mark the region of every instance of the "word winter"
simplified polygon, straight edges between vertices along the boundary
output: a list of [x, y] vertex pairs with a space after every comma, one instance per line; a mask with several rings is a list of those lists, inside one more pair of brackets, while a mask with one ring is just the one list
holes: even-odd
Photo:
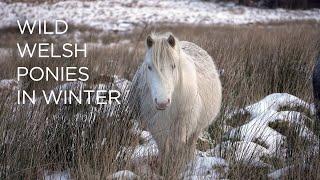
[[[48, 93], [47, 94], [45, 90], [42, 90], [42, 95], [44, 99], [47, 104], [63, 104], [68, 105], [76, 103], [81, 104], [96, 104], [100, 105], [111, 104], [115, 101], [118, 105], [121, 104], [119, 100], [120, 96], [120, 92], [117, 90], [80, 90], [76, 92], [71, 90], [65, 90], [55, 91], [53, 90]], [[18, 94], [18, 104], [26, 104], [29, 100], [32, 104], [36, 104], [36, 92], [37, 91], [33, 90], [31, 95], [27, 92], [24, 90], [20, 91], [19, 89]]]

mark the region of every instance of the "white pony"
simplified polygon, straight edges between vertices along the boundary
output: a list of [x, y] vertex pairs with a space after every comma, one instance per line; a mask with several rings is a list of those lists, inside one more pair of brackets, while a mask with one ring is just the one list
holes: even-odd
[[[153, 33], [146, 38], [146, 53], [144, 61], [135, 75], [133, 82], [139, 102], [139, 110], [142, 121], [155, 139], [160, 151], [160, 158], [165, 158], [168, 152], [173, 151], [177, 154], [182, 154], [181, 150], [190, 150], [190, 154], [194, 154], [196, 140], [202, 131], [209, 126], [218, 114], [220, 109], [222, 96], [222, 87], [216, 67], [212, 59], [208, 53], [193, 43], [184, 41], [180, 41], [170, 33], [158, 34]], [[184, 157], [188, 159], [193, 155]]]

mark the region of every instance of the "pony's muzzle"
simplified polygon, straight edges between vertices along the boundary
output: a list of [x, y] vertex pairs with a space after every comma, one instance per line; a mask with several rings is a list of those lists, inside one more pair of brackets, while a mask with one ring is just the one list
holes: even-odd
[[157, 98], [155, 98], [155, 102], [157, 110], [165, 110], [170, 104], [170, 99], [169, 98], [164, 102], [158, 102]]

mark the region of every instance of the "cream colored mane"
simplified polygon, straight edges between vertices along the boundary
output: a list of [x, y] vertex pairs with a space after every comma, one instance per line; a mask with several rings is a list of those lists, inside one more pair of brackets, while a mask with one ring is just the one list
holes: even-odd
[[166, 39], [171, 33], [160, 34], [156, 33], [151, 33], [150, 37], [154, 40], [154, 44], [152, 46], [152, 51], [153, 61], [156, 66], [157, 70], [159, 70], [162, 66], [171, 65], [175, 63], [175, 59], [178, 57], [175, 57], [176, 52], [173, 51], [178, 50], [180, 50], [179, 42], [176, 42], [176, 45], [174, 49], [170, 47], [170, 46]]

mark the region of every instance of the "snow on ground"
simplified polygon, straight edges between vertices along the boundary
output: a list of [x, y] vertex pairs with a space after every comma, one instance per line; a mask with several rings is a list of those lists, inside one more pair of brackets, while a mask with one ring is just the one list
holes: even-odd
[[121, 170], [123, 171], [119, 171], [107, 177], [106, 179], [129, 179], [127, 180], [132, 179], [139, 179], [139, 177], [134, 173], [128, 170]]
[[314, 139], [316, 138], [312, 131], [308, 129], [305, 125], [304, 119], [307, 117], [300, 112], [294, 111], [279, 111], [279, 108], [286, 106], [293, 107], [303, 107], [307, 109], [313, 108], [312, 106], [300, 99], [292, 95], [285, 93], [276, 93], [269, 95], [260, 101], [243, 109], [241, 109], [237, 112], [243, 113], [244, 112], [249, 112], [251, 116], [251, 120], [242, 126], [231, 129], [226, 135], [233, 138], [237, 137], [244, 141], [250, 142], [254, 142], [258, 140], [265, 143], [269, 152], [273, 154], [279, 152], [279, 145], [284, 143], [286, 137], [270, 127], [269, 126], [269, 122], [286, 122], [296, 124], [301, 126], [300, 136], [305, 138]]
[[126, 80], [128, 79], [120, 78], [119, 76], [115, 75], [114, 78], [114, 83], [117, 88], [121, 93], [124, 99], [125, 98], [129, 95], [129, 90], [131, 86], [131, 81]]
[[132, 158], [135, 159], [146, 159], [149, 157], [158, 155], [158, 149], [157, 145], [155, 141], [150, 133], [151, 132], [146, 131], [142, 131], [141, 136], [141, 137], [145, 142], [144, 144], [137, 146], [134, 150], [132, 154]]
[[[203, 153], [198, 153], [194, 160], [190, 162], [187, 166], [186, 170], [183, 174], [183, 176], [185, 180], [190, 179], [217, 179], [221, 177], [221, 173], [226, 173], [228, 170], [229, 165], [228, 164], [224, 159], [217, 157], [212, 157], [204, 155], [201, 154]], [[220, 171], [216, 170], [215, 167], [219, 167]]]
[[210, 24], [244, 24], [260, 22], [303, 20], [313, 20], [320, 21], [320, 9], [306, 10], [291, 10], [277, 9], [273, 10], [267, 9], [262, 9], [240, 6], [236, 6], [231, 3], [226, 4], [193, 0], [180, 1], [174, 0], [127, 0], [85, 1], [75, 1], [69, 0], [58, 2], [53, 4], [47, 3], [38, 4], [12, 3], [9, 4], [0, 2], [0, 28], [13, 26], [17, 26], [16, 20], [48, 20], [63, 19], [71, 23], [78, 25], [87, 25], [91, 27], [108, 31], [112, 30], [119, 31], [124, 31], [131, 30], [137, 26], [143, 26], [147, 23], [165, 23]]
[[[239, 127], [232, 129], [229, 134], [236, 133], [240, 133], [240, 139], [236, 141], [227, 140], [204, 152], [198, 151], [195, 157], [195, 159], [190, 162], [186, 170], [183, 174], [184, 179], [215, 179], [223, 177], [223, 174], [228, 172], [229, 164], [236, 161], [241, 162], [260, 167], [273, 167], [261, 160], [261, 157], [281, 157], [282, 155], [277, 153], [277, 148], [281, 147], [280, 145], [286, 137], [268, 126], [268, 122], [285, 121], [301, 125], [306, 130], [302, 130], [300, 135], [306, 138], [316, 138], [311, 131], [306, 128], [304, 122], [301, 118], [305, 116], [302, 113], [294, 111], [279, 111], [280, 108], [285, 106], [292, 107], [303, 107], [307, 109], [313, 108], [306, 102], [292, 95], [285, 93], [275, 93], [267, 96], [258, 102], [239, 110], [238, 112], [249, 112], [251, 116], [250, 121]], [[139, 130], [136, 126], [134, 131], [140, 134], [145, 143], [129, 150], [133, 153], [133, 160], [140, 159], [146, 159], [147, 157], [154, 156], [158, 154], [157, 146], [150, 133], [146, 131]], [[270, 177], [277, 177], [282, 170], [269, 174]], [[266, 143], [266, 145], [261, 145], [256, 141], [257, 139], [262, 142]], [[220, 171], [216, 170], [215, 167], [219, 167]], [[228, 160], [222, 158], [227, 156]], [[231, 118], [235, 114], [230, 114]], [[224, 172], [220, 172], [222, 168]]]
[[231, 157], [234, 161], [246, 163], [255, 166], [260, 167], [264, 167], [268, 166], [267, 164], [263, 163], [260, 159], [261, 157], [266, 156], [271, 156], [270, 151], [264, 147], [261, 146], [255, 143], [246, 141], [239, 141], [235, 142], [227, 141], [220, 144], [219, 144], [214, 148], [206, 151], [205, 153], [206, 153], [211, 156], [216, 156]]
[[53, 172], [49, 172], [51, 173], [45, 172], [44, 179], [47, 180], [67, 180], [71, 179], [70, 174], [68, 171], [57, 171]]
[[0, 81], [0, 90], [11, 90], [13, 91], [19, 89], [19, 82], [17, 80], [11, 79], [3, 79], [1, 80]]
[[273, 179], [280, 179], [283, 175], [287, 174], [290, 169], [294, 167], [295, 166], [288, 166], [274, 171], [273, 172], [268, 174], [268, 178]]
[[277, 111], [280, 107], [288, 105], [292, 107], [293, 106], [300, 106], [304, 107], [308, 109], [310, 108], [310, 105], [304, 101], [292, 95], [285, 93], [275, 93], [270, 95], [269, 95], [262, 100], [252, 105], [245, 108], [245, 109], [251, 113], [253, 117], [256, 117], [268, 111]]
[[[279, 108], [286, 106], [294, 107], [295, 106], [301, 106], [307, 108], [312, 108], [309, 104], [302, 100], [292, 95], [285, 93], [276, 93], [268, 96], [256, 103], [239, 110], [239, 112], [248, 112], [252, 115], [250, 121], [239, 127], [232, 129], [231, 132], [235, 131], [240, 132], [240, 140], [234, 142], [231, 140], [227, 140], [204, 152], [197, 151], [194, 159], [187, 165], [186, 170], [180, 175], [185, 179], [215, 179], [222, 178], [228, 173], [229, 167], [235, 161], [249, 164], [254, 166], [265, 167], [272, 167], [271, 165], [264, 163], [261, 159], [261, 157], [273, 157], [278, 156], [275, 152], [277, 147], [286, 137], [268, 126], [268, 123], [278, 120], [288, 121], [292, 123], [297, 123], [304, 126], [304, 122], [299, 117], [303, 117], [302, 113], [294, 111], [279, 111]], [[123, 154], [129, 154], [128, 160], [140, 167], [148, 166], [147, 161], [150, 157], [156, 157], [159, 153], [156, 143], [150, 132], [140, 129], [137, 121], [131, 131], [138, 134], [143, 141], [142, 143], [134, 147], [124, 147], [124, 149], [118, 153], [118, 157], [124, 157]], [[144, 174], [136, 174], [127, 170], [122, 170], [110, 175], [113, 178], [117, 177], [132, 178], [140, 178], [138, 177]], [[45, 179], [52, 179], [69, 177], [69, 174], [64, 172], [59, 172], [48, 175], [46, 174]], [[287, 168], [276, 170], [268, 175], [271, 178], [277, 178], [286, 172]], [[315, 138], [311, 131], [304, 131], [304, 135], [308, 138], [311, 136]], [[253, 140], [257, 139], [257, 138], [266, 143], [267, 147], [263, 146]], [[116, 77], [115, 81], [122, 82], [124, 81]]]

